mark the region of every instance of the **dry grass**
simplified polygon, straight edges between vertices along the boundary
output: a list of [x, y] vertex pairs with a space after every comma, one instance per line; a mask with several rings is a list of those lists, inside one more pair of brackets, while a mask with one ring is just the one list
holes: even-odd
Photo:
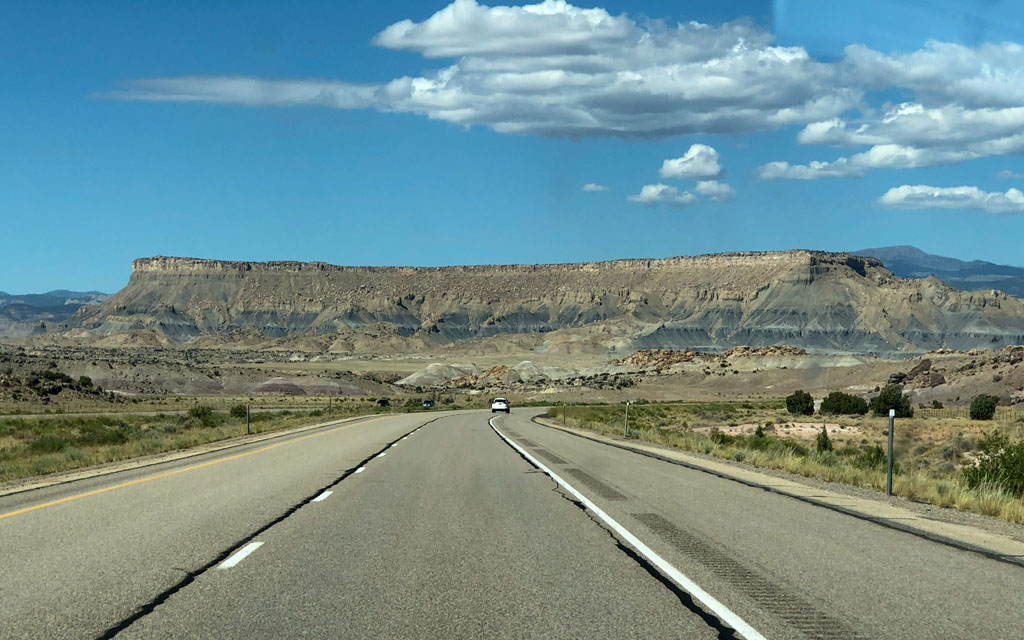
[[[0, 418], [0, 482], [126, 460], [142, 456], [185, 449], [246, 434], [246, 421], [219, 411], [203, 417], [175, 414], [141, 415], [109, 414], [79, 417], [59, 415], [42, 418]], [[311, 410], [252, 413], [252, 433], [261, 433], [348, 416], [412, 410], [418, 408], [411, 405], [383, 409], [367, 400], [336, 405], [330, 414], [319, 408]]]

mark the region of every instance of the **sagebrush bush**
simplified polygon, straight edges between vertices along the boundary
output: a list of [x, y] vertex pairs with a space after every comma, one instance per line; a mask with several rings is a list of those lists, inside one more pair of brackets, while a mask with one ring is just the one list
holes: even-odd
[[213, 414], [213, 410], [210, 406], [197, 404], [190, 408], [188, 412], [189, 417], [201, 420], [210, 418]]
[[988, 484], [992, 484], [1017, 497], [1024, 497], [1024, 442], [1011, 443], [1009, 437], [996, 429], [979, 440], [979, 454], [977, 464], [963, 469], [962, 474], [969, 488], [975, 488]]

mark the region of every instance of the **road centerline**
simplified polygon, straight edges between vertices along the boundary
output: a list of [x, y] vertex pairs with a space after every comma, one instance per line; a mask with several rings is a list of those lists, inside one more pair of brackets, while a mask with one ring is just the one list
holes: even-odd
[[227, 569], [235, 566], [261, 546], [263, 545], [263, 542], [255, 541], [247, 544], [221, 563], [218, 567], [220, 569]]
[[321, 502], [331, 495], [332, 495], [333, 491], [327, 490], [312, 500], [312, 502]]

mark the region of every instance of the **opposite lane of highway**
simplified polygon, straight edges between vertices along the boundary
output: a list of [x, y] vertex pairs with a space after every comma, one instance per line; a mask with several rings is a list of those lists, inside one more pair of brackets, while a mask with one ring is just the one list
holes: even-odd
[[0, 637], [37, 638], [93, 638], [136, 613], [140, 607], [330, 483], [371, 454], [436, 416], [411, 414], [366, 419], [163, 464], [81, 480], [0, 498], [0, 519], [0, 535], [3, 541], [0, 575]]

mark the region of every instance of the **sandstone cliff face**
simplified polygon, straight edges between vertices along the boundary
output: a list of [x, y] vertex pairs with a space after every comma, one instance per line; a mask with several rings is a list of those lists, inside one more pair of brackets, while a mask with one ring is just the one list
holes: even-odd
[[550, 265], [467, 266], [436, 268], [382, 267], [343, 267], [320, 263], [278, 262], [236, 262], [160, 257], [135, 260], [129, 285], [101, 305], [84, 309], [65, 326], [104, 336], [140, 330], [156, 331], [179, 343], [206, 341], [241, 330], [258, 331], [269, 338], [322, 334], [383, 324], [393, 326], [398, 334], [443, 343], [510, 333], [547, 332], [612, 322], [630, 327], [630, 348], [718, 348], [780, 344], [816, 349], [862, 352], [914, 351], [941, 348], [990, 348], [1024, 342], [1024, 301], [996, 292], [962, 292], [934, 279], [906, 280], [895, 277], [875, 259], [811, 251], [789, 251]]

